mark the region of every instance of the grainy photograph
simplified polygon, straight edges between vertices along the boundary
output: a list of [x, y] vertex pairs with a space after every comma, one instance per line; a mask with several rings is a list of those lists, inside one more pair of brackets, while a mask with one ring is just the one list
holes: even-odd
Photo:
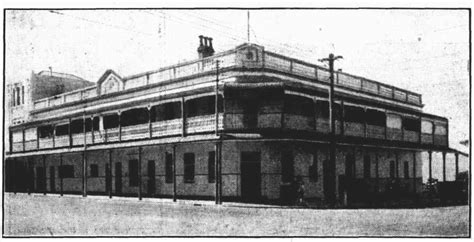
[[378, 9], [338, 8], [212, 8], [64, 9], [12, 9], [3, 10], [4, 71], [3, 76], [3, 237], [382, 237], [440, 237], [471, 238], [470, 112], [471, 46], [471, 9], [453, 8]]

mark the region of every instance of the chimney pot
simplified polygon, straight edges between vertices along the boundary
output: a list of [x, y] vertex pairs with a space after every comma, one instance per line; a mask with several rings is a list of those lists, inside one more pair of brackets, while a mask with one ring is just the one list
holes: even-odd
[[204, 36], [203, 35], [199, 35], [200, 42], [200, 46], [203, 46], [203, 38]]
[[212, 43], [213, 38], [208, 38], [209, 42], [209, 47], [212, 48], [213, 48]]
[[208, 37], [204, 37], [204, 44], [207, 48], [208, 44]]

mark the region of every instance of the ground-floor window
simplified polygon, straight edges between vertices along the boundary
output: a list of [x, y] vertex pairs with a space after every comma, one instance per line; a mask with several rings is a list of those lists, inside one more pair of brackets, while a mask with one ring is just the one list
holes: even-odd
[[129, 160], [129, 185], [132, 186], [138, 186], [139, 175], [138, 168], [138, 160]]
[[294, 162], [293, 155], [291, 151], [284, 151], [281, 158], [281, 167], [282, 181], [285, 182], [292, 182], [292, 181], [294, 174]]
[[214, 183], [215, 181], [215, 151], [212, 151], [208, 153], [208, 182], [210, 183]]
[[91, 164], [90, 167], [90, 177], [98, 177], [98, 165], [96, 164]]
[[185, 153], [184, 156], [184, 182], [187, 183], [192, 183], [194, 182], [195, 170], [195, 157], [194, 153]]
[[165, 156], [165, 182], [168, 183], [173, 183], [173, 158], [172, 154], [168, 153], [166, 153]]
[[316, 152], [314, 152], [312, 161], [312, 165], [309, 168], [309, 173], [310, 181], [316, 182], [318, 178], [318, 153]]
[[371, 166], [370, 156], [366, 155], [365, 157], [364, 155], [364, 178], [370, 178], [370, 164]]
[[409, 165], [408, 161], [405, 161], [404, 164], [404, 178], [409, 178]]
[[72, 165], [64, 165], [59, 167], [59, 174], [61, 178], [74, 178], [74, 166]]
[[390, 178], [395, 178], [395, 162], [396, 161], [392, 160], [390, 162]]

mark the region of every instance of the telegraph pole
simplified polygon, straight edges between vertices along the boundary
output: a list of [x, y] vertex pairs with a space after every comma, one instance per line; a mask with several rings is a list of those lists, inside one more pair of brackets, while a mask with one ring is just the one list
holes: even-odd
[[338, 59], [342, 59], [342, 56], [335, 56], [331, 53], [328, 58], [322, 59], [318, 61], [324, 62], [328, 62], [329, 66], [330, 78], [329, 101], [330, 135], [330, 152], [329, 150], [330, 158], [328, 166], [328, 171], [324, 174], [328, 176], [328, 183], [325, 187], [325, 197], [330, 206], [335, 206], [336, 202], [336, 163], [335, 159], [336, 153], [336, 134], [335, 130], [334, 99], [334, 61]]
[[220, 204], [222, 203], [221, 198], [221, 187], [220, 166], [220, 154], [219, 156], [220, 149], [219, 145], [220, 141], [219, 132], [218, 127], [219, 129], [219, 115], [218, 111], [219, 105], [219, 91], [218, 87], [219, 79], [219, 60], [216, 60], [216, 71], [215, 94], [215, 134], [217, 138], [215, 145], [215, 155], [214, 159], [215, 165], [214, 163], [215, 180], [214, 178], [215, 186], [215, 204]]

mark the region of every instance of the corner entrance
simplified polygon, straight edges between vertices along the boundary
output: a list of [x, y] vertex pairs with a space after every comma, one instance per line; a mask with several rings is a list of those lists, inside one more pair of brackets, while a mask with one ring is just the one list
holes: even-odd
[[260, 152], [241, 152], [241, 195], [242, 201], [249, 202], [256, 202], [261, 200], [261, 169]]

